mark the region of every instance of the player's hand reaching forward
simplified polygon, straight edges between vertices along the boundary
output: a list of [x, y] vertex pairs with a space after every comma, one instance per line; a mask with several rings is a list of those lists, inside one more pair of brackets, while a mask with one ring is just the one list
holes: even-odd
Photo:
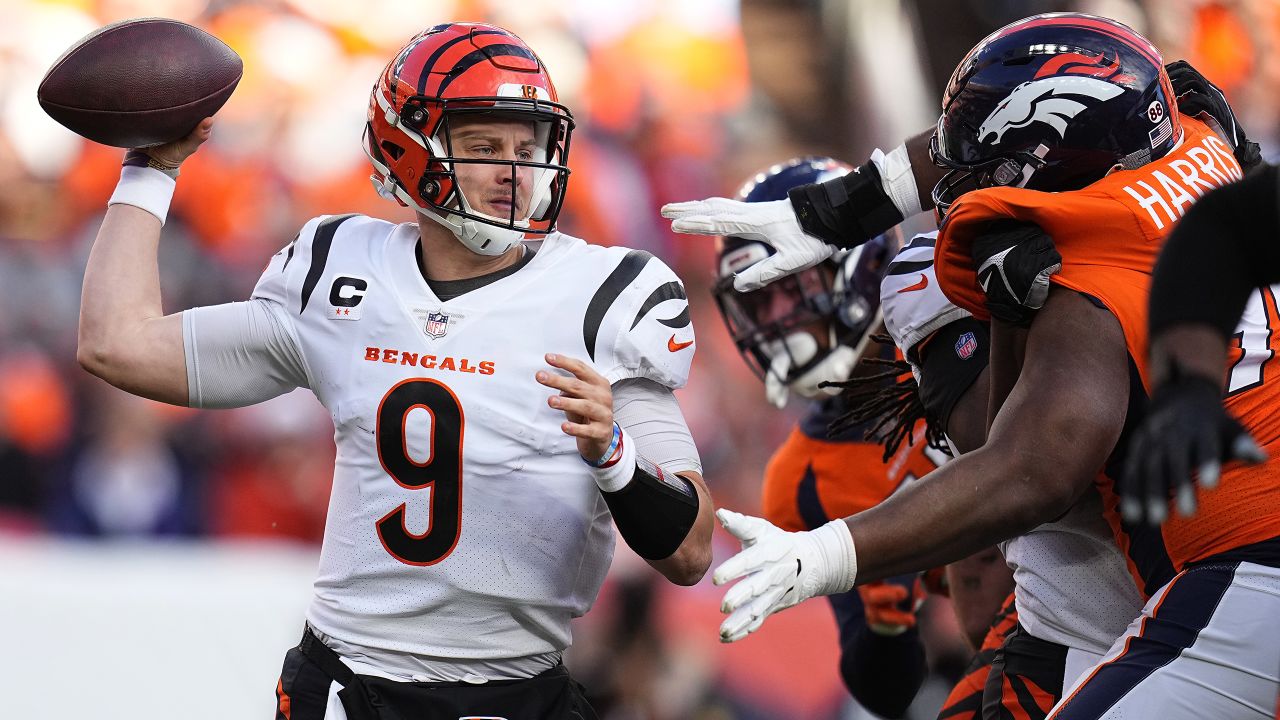
[[840, 518], [809, 532], [786, 532], [763, 519], [721, 509], [715, 512], [723, 527], [742, 542], [743, 550], [722, 564], [714, 573], [713, 580], [716, 585], [723, 585], [737, 578], [744, 578], [727, 591], [720, 610], [730, 615], [720, 626], [721, 642], [735, 642], [758, 630], [768, 616], [815, 596], [847, 592], [853, 587], [856, 575], [856, 557], [853, 541], [845, 521]]
[[570, 375], [544, 370], [536, 373], [536, 381], [561, 393], [548, 398], [549, 406], [565, 412], [566, 420], [560, 427], [566, 434], [576, 438], [579, 452], [584, 459], [594, 462], [609, 452], [614, 433], [613, 403], [611, 386], [607, 379], [595, 371], [587, 362], [565, 356], [549, 353], [544, 357], [551, 367], [567, 371]]
[[837, 249], [822, 240], [805, 233], [798, 220], [790, 200], [750, 203], [722, 198], [666, 204], [660, 209], [663, 217], [672, 220], [672, 230], [677, 233], [726, 236], [730, 235], [766, 243], [776, 250], [775, 254], [753, 265], [735, 276], [734, 287], [738, 292], [750, 292], [781, 278], [816, 265], [832, 255]]

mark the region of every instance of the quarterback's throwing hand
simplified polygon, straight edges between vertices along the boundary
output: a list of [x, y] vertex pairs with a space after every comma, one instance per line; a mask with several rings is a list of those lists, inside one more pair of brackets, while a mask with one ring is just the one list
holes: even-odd
[[1252, 463], [1264, 462], [1268, 456], [1222, 405], [1222, 392], [1218, 383], [1199, 375], [1175, 372], [1172, 378], [1157, 389], [1152, 398], [1146, 418], [1136, 434], [1130, 448], [1120, 492], [1122, 515], [1127, 522], [1158, 526], [1167, 518], [1170, 496], [1174, 496], [1179, 514], [1185, 517], [1194, 514], [1197, 505], [1195, 484], [1197, 475], [1200, 484], [1207, 489], [1216, 487], [1223, 463], [1236, 460]]
[[612, 393], [610, 383], [587, 363], [577, 359], [550, 353], [544, 357], [550, 366], [570, 372], [571, 376], [544, 370], [536, 373], [536, 381], [548, 387], [559, 390], [560, 394], [548, 398], [548, 405], [564, 412], [567, 420], [560, 426], [566, 434], [576, 438], [578, 449], [582, 457], [591, 460], [601, 457], [609, 448], [613, 435]]
[[744, 578], [726, 592], [720, 610], [730, 615], [720, 626], [721, 642], [734, 642], [759, 629], [768, 616], [815, 596], [845, 592], [853, 587], [856, 575], [856, 556], [852, 537], [845, 522], [841, 518], [808, 532], [786, 532], [762, 519], [719, 508], [716, 514], [723, 527], [742, 542], [743, 550], [720, 566], [712, 578], [717, 586], [739, 578]]
[[141, 151], [159, 163], [168, 167], [176, 168], [189, 157], [196, 152], [201, 145], [210, 138], [214, 122], [214, 118], [205, 118], [185, 137], [162, 145], [149, 147]]
[[836, 248], [804, 232], [797, 219], [790, 200], [749, 203], [722, 198], [711, 198], [705, 200], [666, 204], [660, 209], [663, 217], [672, 220], [672, 231], [679, 233], [737, 237], [764, 242], [776, 250], [776, 254], [749, 267], [734, 278], [734, 288], [740, 292], [750, 292], [781, 278], [816, 265], [832, 255]]

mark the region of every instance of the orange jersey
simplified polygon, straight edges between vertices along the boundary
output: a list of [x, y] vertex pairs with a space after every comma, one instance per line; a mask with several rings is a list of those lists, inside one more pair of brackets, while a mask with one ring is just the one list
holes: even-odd
[[[1010, 218], [1035, 222], [1052, 237], [1063, 258], [1062, 270], [1050, 281], [1085, 294], [1104, 306], [1120, 321], [1130, 358], [1142, 381], [1135, 391], [1150, 389], [1147, 362], [1147, 304], [1153, 265], [1175, 221], [1207, 190], [1243, 176], [1229, 146], [1201, 122], [1183, 115], [1184, 141], [1175, 151], [1136, 170], [1116, 172], [1080, 191], [1049, 193], [1013, 188], [990, 188], [965, 194], [953, 205], [939, 235], [937, 275], [943, 290], [955, 303], [980, 317], [988, 317], [970, 255], [970, 243], [991, 219]], [[1261, 291], [1251, 305], [1229, 357], [1232, 378], [1226, 406], [1270, 454], [1273, 460], [1260, 466], [1227, 468], [1222, 475], [1222, 490], [1198, 491], [1199, 511], [1193, 518], [1174, 517], [1158, 530], [1131, 527], [1119, 521], [1112, 474], [1119, 471], [1127, 431], [1099, 479], [1106, 515], [1142, 586], [1149, 594], [1188, 563], [1280, 535], [1280, 384], [1269, 364], [1280, 344], [1277, 307], [1271, 291]]]
[[882, 461], [883, 447], [878, 444], [861, 440], [861, 433], [851, 433], [836, 439], [827, 439], [825, 428], [831, 413], [819, 409], [799, 424], [774, 454], [766, 468], [763, 490], [763, 511], [766, 519], [785, 530], [796, 531], [814, 529], [833, 519], [852, 515], [875, 506], [891, 495], [898, 487], [931, 471], [945, 460], [945, 454], [926, 447], [924, 422], [913, 431], [911, 446], [904, 442], [888, 463]]

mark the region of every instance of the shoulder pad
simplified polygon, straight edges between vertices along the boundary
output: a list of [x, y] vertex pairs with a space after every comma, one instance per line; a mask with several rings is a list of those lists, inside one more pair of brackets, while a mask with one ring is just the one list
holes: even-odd
[[686, 383], [693, 354], [694, 334], [684, 285], [666, 264], [643, 250], [612, 251], [621, 256], [603, 281], [596, 287], [587, 307], [583, 325], [584, 346], [597, 369], [612, 382], [626, 378], [645, 377], [672, 388], [682, 387]]
[[358, 215], [319, 216], [308, 221], [293, 240], [272, 257], [254, 289], [252, 297], [272, 300], [289, 308], [292, 313], [299, 314], [306, 309], [327, 265], [334, 238], [340, 226]]
[[889, 265], [881, 287], [881, 308], [886, 327], [900, 351], [910, 359], [912, 349], [938, 329], [956, 320], [970, 316], [969, 312], [953, 304], [942, 292], [935, 273], [934, 258], [937, 231], [916, 236], [903, 247]]

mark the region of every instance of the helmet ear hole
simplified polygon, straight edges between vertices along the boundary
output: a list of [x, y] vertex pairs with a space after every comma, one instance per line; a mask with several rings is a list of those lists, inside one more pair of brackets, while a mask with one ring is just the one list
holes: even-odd
[[380, 144], [380, 148], [386, 156], [390, 157], [394, 161], [398, 161], [406, 151], [403, 147], [388, 140], [382, 140]]

